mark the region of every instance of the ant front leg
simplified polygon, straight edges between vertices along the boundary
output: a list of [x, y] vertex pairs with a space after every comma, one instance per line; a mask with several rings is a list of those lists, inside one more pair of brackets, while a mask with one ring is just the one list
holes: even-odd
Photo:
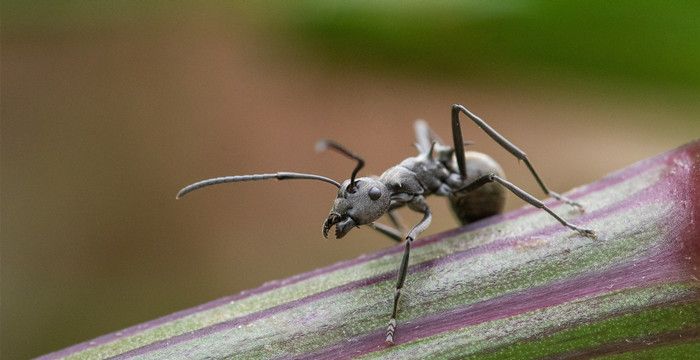
[[394, 343], [394, 335], [396, 328], [396, 320], [399, 300], [401, 295], [401, 290], [403, 287], [407, 273], [408, 264], [410, 255], [411, 245], [414, 240], [430, 225], [432, 217], [430, 209], [424, 201], [423, 197], [421, 196], [416, 198], [410, 207], [416, 211], [423, 212], [424, 215], [421, 221], [415, 225], [406, 237], [404, 252], [398, 273], [398, 277], [395, 290], [393, 305], [391, 316], [386, 333], [386, 343], [393, 345]]
[[391, 210], [386, 213], [394, 227], [376, 222], [370, 223], [369, 226], [374, 230], [384, 235], [397, 242], [401, 242], [404, 238], [402, 237], [405, 232], [405, 227], [401, 219], [396, 210]]
[[389, 210], [387, 214], [391, 222], [397, 230], [401, 232], [402, 234], [405, 233], [406, 229], [401, 217], [396, 210]]
[[370, 228], [371, 228], [397, 242], [401, 242], [403, 239], [403, 235], [402, 237], [403, 232], [397, 229], [387, 225], [375, 222], [369, 224]]
[[460, 111], [468, 117], [502, 147], [512, 154], [518, 159], [523, 161], [544, 193], [556, 199], [576, 208], [580, 211], [585, 211], [582, 205], [560, 194], [548, 189], [530, 162], [525, 153], [490, 126], [483, 120], [475, 115], [462, 105], [454, 104], [452, 107], [452, 126], [455, 154], [462, 179], [466, 179], [466, 171], [464, 149], [460, 125], [459, 116]]

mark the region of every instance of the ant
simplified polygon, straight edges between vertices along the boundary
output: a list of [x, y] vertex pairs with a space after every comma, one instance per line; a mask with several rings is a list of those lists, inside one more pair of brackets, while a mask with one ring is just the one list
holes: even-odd
[[[460, 123], [460, 113], [464, 114], [501, 146], [525, 164], [544, 193], [581, 211], [584, 207], [570, 199], [548, 189], [532, 165], [525, 153], [462, 105], [454, 104], [451, 108], [453, 147], [447, 145], [430, 129], [425, 121], [419, 120], [414, 125], [419, 155], [407, 158], [378, 176], [356, 177], [364, 165], [364, 160], [334, 141], [322, 140], [317, 143], [317, 151], [330, 149], [357, 161], [350, 178], [341, 183], [320, 175], [291, 172], [230, 176], [208, 179], [185, 186], [177, 195], [177, 199], [190, 192], [207, 186], [224, 183], [270, 179], [287, 180], [305, 179], [322, 181], [337, 186], [338, 192], [331, 210], [322, 227], [322, 235], [327, 238], [331, 228], [335, 226], [335, 238], [343, 238], [352, 228], [366, 225], [398, 242], [405, 240], [405, 248], [398, 272], [391, 315], [386, 333], [386, 343], [393, 345], [398, 304], [406, 277], [412, 242], [431, 224], [432, 214], [424, 198], [433, 195], [448, 197], [451, 207], [463, 225], [502, 212], [505, 201], [505, 190], [510, 191], [524, 201], [546, 212], [564, 226], [584, 236], [595, 238], [595, 233], [591, 230], [579, 227], [563, 219], [539, 200], [505, 179], [502, 168], [488, 155], [472, 151], [465, 152]], [[405, 206], [424, 215], [422, 219], [406, 233], [395, 211]], [[388, 215], [393, 227], [376, 222], [384, 213]]]

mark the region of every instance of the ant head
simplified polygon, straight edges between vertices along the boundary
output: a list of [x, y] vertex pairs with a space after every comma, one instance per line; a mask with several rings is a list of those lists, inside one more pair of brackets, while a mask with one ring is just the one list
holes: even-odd
[[354, 227], [361, 225], [370, 224], [379, 218], [389, 209], [390, 201], [390, 194], [389, 189], [377, 179], [366, 177], [356, 179], [351, 185], [351, 180], [347, 180], [342, 183], [330, 213], [323, 225], [323, 234], [327, 239], [330, 228], [335, 226], [335, 238], [341, 238], [344, 236]]

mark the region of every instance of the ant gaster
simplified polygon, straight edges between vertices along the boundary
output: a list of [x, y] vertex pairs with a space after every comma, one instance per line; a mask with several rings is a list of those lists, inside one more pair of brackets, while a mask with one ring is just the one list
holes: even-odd
[[[423, 120], [416, 121], [415, 130], [419, 155], [405, 159], [399, 164], [390, 168], [378, 177], [355, 177], [365, 164], [363, 160], [342, 146], [330, 140], [321, 140], [317, 145], [317, 150], [331, 149], [357, 161], [350, 178], [341, 184], [324, 176], [291, 172], [220, 177], [201, 181], [185, 187], [177, 195], [178, 199], [193, 190], [215, 184], [270, 179], [286, 180], [303, 179], [318, 180], [334, 185], [339, 189], [331, 210], [322, 227], [323, 236], [327, 238], [330, 228], [335, 227], [335, 238], [343, 238], [352, 228], [367, 225], [398, 242], [405, 240], [405, 247], [398, 273], [391, 314], [386, 333], [386, 342], [393, 345], [396, 326], [397, 308], [406, 276], [412, 242], [430, 225], [432, 214], [425, 200], [426, 196], [435, 195], [448, 197], [452, 208], [463, 225], [502, 212], [506, 189], [528, 203], [545, 211], [564, 226], [584, 236], [595, 238], [594, 231], [573, 225], [559, 216], [539, 200], [505, 179], [501, 168], [493, 159], [484, 154], [471, 151], [465, 153], [460, 124], [460, 113], [464, 114], [506, 150], [524, 163], [544, 193], [583, 211], [582, 205], [548, 189], [528, 159], [525, 153], [462, 105], [454, 104], [451, 108], [453, 147], [445, 145]], [[406, 233], [395, 210], [405, 206], [424, 215], [422, 219]], [[393, 227], [375, 222], [386, 213]]]

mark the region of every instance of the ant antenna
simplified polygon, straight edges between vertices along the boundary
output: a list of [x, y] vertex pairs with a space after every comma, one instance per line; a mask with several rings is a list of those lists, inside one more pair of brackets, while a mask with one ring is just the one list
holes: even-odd
[[364, 160], [359, 157], [348, 150], [341, 145], [331, 140], [323, 139], [318, 141], [316, 145], [316, 151], [320, 152], [325, 150], [329, 148], [334, 150], [358, 162], [351, 175], [351, 179], [347, 189], [348, 192], [353, 193], [355, 188], [355, 178], [360, 169], [364, 167]]
[[224, 183], [250, 181], [273, 179], [284, 180], [305, 179], [322, 181], [333, 185], [338, 188], [342, 187], [339, 183], [332, 179], [323, 176], [312, 174], [289, 172], [276, 172], [278, 173], [245, 175], [218, 177], [204, 180], [188, 185], [179, 191], [176, 197], [178, 199], [182, 197], [188, 193], [201, 188], [213, 185]]

